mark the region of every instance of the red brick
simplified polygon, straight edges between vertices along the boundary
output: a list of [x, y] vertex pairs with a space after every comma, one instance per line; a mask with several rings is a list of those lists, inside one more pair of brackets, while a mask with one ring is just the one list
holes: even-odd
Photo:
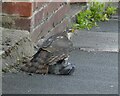
[[51, 0], [51, 2], [67, 2], [67, 0]]
[[[35, 29], [33, 33], [32, 31], [32, 38], [34, 42], [37, 42], [38, 38], [40, 38], [44, 36], [53, 28], [53, 23], [52, 25], [53, 22], [51, 18], [50, 20], [49, 20], [45, 22], [40, 26], [36, 29]], [[39, 24], [38, 23], [38, 25], [39, 25]]]
[[20, 18], [19, 20], [19, 18], [15, 20], [15, 26], [17, 29], [26, 30], [30, 31], [31, 19], [25, 19], [27, 18], [23, 19], [25, 18]]
[[63, 22], [53, 29], [53, 31], [54, 33], [63, 32], [64, 29], [65, 31], [65, 27], [66, 28], [68, 24], [68, 20], [64, 20]]
[[41, 29], [39, 30], [43, 30], [42, 31], [39, 37], [40, 38], [44, 36], [48, 33], [49, 33], [49, 31], [53, 28], [53, 24], [51, 23], [53, 23], [52, 19], [49, 20], [45, 22], [45, 23], [41, 25]]
[[64, 20], [63, 22], [53, 29], [53, 31], [48, 33], [48, 34], [45, 35], [45, 37], [46, 39], [53, 35], [54, 34], [55, 34], [59, 33], [64, 32], [65, 28], [66, 29], [68, 22], [68, 20]]
[[88, 0], [69, 0], [70, 3], [75, 2], [88, 2]]
[[55, 14], [53, 18], [54, 20], [54, 25], [58, 25], [56, 24], [60, 23], [60, 22], [64, 17], [65, 19], [66, 14], [67, 16], [67, 11], [68, 13], [70, 8], [69, 5], [64, 5], [64, 7], [62, 8]]
[[31, 37], [33, 42], [37, 42], [38, 41], [38, 37], [39, 37], [42, 31], [42, 26], [39, 26], [38, 28], [34, 30], [31, 34]]
[[44, 17], [46, 18], [50, 15], [56, 10], [60, 7], [61, 3], [59, 2], [52, 2], [48, 4], [44, 9]]
[[53, 22], [54, 21], [51, 20], [47, 21], [45, 24], [44, 22], [43, 28], [43, 32], [49, 32], [53, 27]]
[[37, 6], [37, 2], [33, 2], [33, 13], [35, 11]]
[[36, 8], [39, 9], [45, 5], [43, 4], [47, 4], [44, 2], [36, 2], [37, 4]]
[[28, 17], [32, 15], [32, 3], [28, 2], [3, 2], [2, 5], [2, 9], [3, 13], [12, 14], [16, 14], [20, 16], [25, 16], [26, 17], [27, 16]]
[[38, 10], [46, 3], [44, 2], [33, 2], [33, 11]]
[[43, 26], [43, 31], [41, 37], [43, 36], [50, 31], [53, 27], [53, 22], [51, 18], [50, 20], [44, 23]]
[[52, 25], [53, 21], [51, 20], [49, 20], [47, 21], [35, 30], [32, 34], [32, 40], [35, 42], [37, 42], [38, 39], [46, 35], [53, 27]]
[[36, 2], [50, 2], [50, 0], [33, 0]]
[[40, 24], [43, 18], [43, 8], [42, 10], [35, 14], [34, 19], [34, 27], [35, 27]]
[[5, 16], [3, 16], [1, 17], [2, 21], [2, 27], [8, 28], [12, 29], [10, 28], [15, 29], [26, 30], [30, 31], [31, 19], [25, 18], [15, 17], [9, 16], [11, 17]]
[[0, 0], [0, 13], [2, 13], [2, 2]]

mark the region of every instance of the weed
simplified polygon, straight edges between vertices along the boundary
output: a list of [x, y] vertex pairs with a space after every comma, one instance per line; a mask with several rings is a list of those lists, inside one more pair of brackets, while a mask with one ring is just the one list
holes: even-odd
[[111, 15], [115, 14], [117, 10], [117, 8], [112, 6], [109, 6], [105, 7], [105, 3], [97, 2], [89, 2], [90, 7], [88, 7], [90, 8], [84, 11], [80, 11], [82, 12], [78, 13], [77, 17], [76, 15], [77, 20], [76, 24], [73, 24], [73, 29], [86, 29], [90, 30], [93, 26], [98, 26], [97, 23], [97, 22], [102, 21], [108, 21]]

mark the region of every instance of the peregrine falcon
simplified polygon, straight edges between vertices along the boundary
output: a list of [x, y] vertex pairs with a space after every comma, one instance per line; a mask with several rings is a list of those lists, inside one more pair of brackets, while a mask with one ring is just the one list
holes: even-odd
[[44, 74], [49, 74], [47, 73], [51, 74], [64, 75], [69, 75], [73, 73], [75, 69], [75, 65], [68, 62], [69, 53], [73, 50], [73, 46], [72, 42], [68, 39], [67, 35], [62, 32], [63, 33], [59, 33], [52, 36], [48, 38], [48, 39], [44, 41], [42, 45], [34, 55], [33, 58], [22, 67], [21, 70], [24, 71], [31, 73]]

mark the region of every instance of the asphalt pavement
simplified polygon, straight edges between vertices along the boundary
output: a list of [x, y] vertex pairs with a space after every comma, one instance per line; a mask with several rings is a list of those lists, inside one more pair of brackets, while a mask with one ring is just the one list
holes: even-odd
[[3, 74], [3, 90], [2, 90], [4, 94], [117, 94], [118, 92], [118, 62], [117, 57], [118, 59], [118, 55], [117, 53], [101, 52], [88, 52], [76, 50], [77, 51], [72, 52], [70, 57], [69, 60], [70, 62], [75, 64], [76, 65], [76, 69], [74, 74], [70, 76], [49, 75], [37, 75], [35, 74], [31, 76], [25, 73], [15, 73], [17, 74], [11, 73], [7, 73]]

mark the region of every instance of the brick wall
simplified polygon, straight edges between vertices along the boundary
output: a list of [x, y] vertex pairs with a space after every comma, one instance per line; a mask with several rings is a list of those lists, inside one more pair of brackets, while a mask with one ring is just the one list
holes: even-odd
[[30, 18], [32, 15], [32, 3], [26, 2], [3, 2], [2, 5], [2, 27], [17, 29], [26, 30], [30, 31], [31, 23], [31, 18]]
[[2, 27], [17, 29], [24, 30], [28, 30], [30, 32], [33, 42], [39, 42], [37, 41], [44, 38], [48, 38], [50, 36], [59, 32], [63, 32], [68, 25], [68, 21], [67, 14], [69, 13], [70, 9], [70, 3], [60, 2], [2, 2]]
[[33, 3], [34, 7], [33, 10], [32, 23], [31, 34], [34, 42], [38, 41], [40, 38], [44, 38], [44, 37], [53, 33], [53, 32], [55, 33], [63, 31], [67, 25], [66, 15], [67, 11], [68, 13], [70, 9], [69, 6], [70, 8], [69, 4], [62, 2], [52, 2], [48, 3], [42, 2], [44, 3], [39, 2], [35, 2]]

